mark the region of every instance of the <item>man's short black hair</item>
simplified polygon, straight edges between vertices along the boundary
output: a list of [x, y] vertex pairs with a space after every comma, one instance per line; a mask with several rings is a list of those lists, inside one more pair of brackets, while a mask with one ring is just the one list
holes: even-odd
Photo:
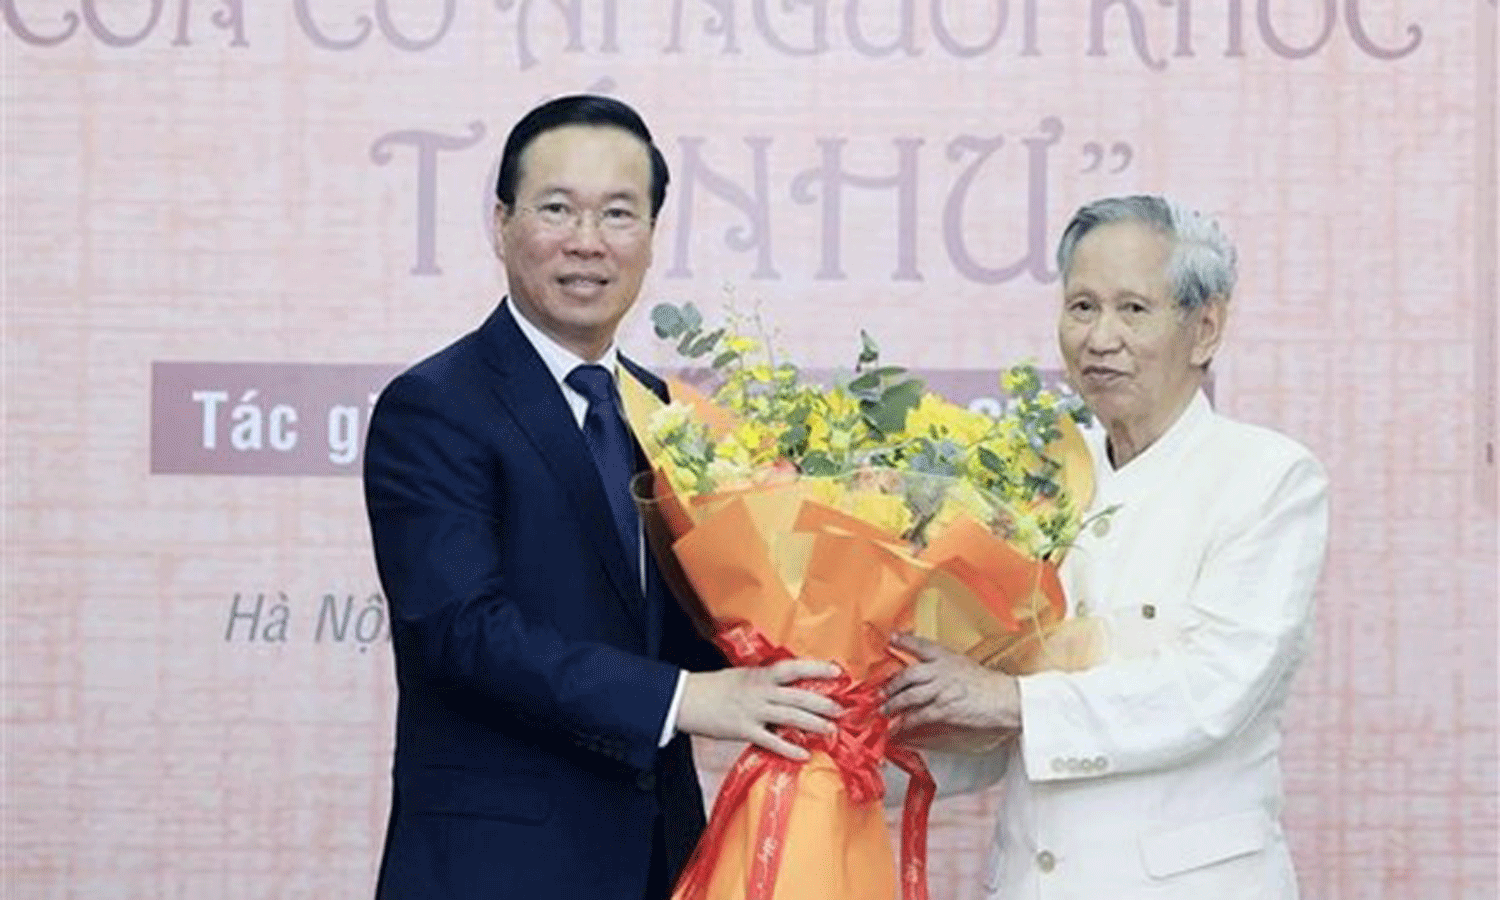
[[619, 128], [639, 138], [646, 146], [649, 153], [652, 173], [651, 194], [651, 213], [653, 220], [664, 203], [669, 176], [665, 158], [654, 143], [649, 129], [636, 111], [622, 101], [598, 95], [580, 94], [559, 97], [534, 108], [515, 124], [507, 138], [502, 154], [495, 192], [498, 200], [509, 210], [514, 209], [516, 185], [520, 177], [521, 156], [530, 143], [545, 132], [570, 125], [580, 125]]

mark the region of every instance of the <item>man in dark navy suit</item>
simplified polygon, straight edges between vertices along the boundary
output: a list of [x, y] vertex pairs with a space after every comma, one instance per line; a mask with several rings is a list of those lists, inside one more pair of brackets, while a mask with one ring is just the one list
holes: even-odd
[[496, 189], [495, 243], [507, 273], [509, 295], [478, 329], [399, 376], [382, 392], [369, 428], [364, 483], [378, 570], [390, 607], [398, 691], [392, 804], [376, 896], [384, 900], [500, 900], [504, 898], [664, 899], [702, 831], [705, 816], [688, 734], [744, 740], [799, 759], [804, 753], [769, 730], [776, 724], [829, 733], [836, 704], [791, 682], [834, 675], [829, 664], [797, 659], [762, 669], [729, 669], [669, 597], [642, 539], [627, 481], [643, 463], [620, 415], [616, 377], [627, 371], [665, 398], [663, 383], [618, 353], [614, 333], [639, 294], [668, 180], [666, 163], [637, 113], [615, 99], [572, 95], [545, 103], [517, 122], [504, 147]]

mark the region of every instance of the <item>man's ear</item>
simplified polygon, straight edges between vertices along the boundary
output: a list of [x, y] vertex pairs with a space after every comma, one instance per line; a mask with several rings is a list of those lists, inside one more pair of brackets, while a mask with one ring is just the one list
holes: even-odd
[[504, 263], [504, 251], [503, 228], [509, 222], [511, 215], [510, 209], [501, 201], [496, 201], [493, 211], [490, 224], [492, 248], [498, 258]]
[[1192, 364], [1200, 368], [1206, 368], [1212, 360], [1223, 337], [1228, 315], [1228, 302], [1226, 298], [1218, 297], [1211, 297], [1198, 309], [1190, 326], [1193, 330], [1194, 341], [1190, 359]]

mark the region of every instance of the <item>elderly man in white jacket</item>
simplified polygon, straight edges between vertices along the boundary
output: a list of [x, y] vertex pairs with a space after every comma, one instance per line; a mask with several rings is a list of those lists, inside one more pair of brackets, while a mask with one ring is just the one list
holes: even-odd
[[922, 659], [889, 684], [887, 708], [910, 735], [942, 733], [972, 747], [976, 736], [992, 735], [995, 749], [979, 754], [928, 753], [944, 791], [973, 790], [1003, 780], [1004, 790], [984, 887], [986, 897], [1007, 900], [1294, 900], [1299, 892], [1281, 824], [1280, 720], [1289, 685], [1308, 644], [1314, 590], [1326, 552], [1327, 478], [1309, 451], [1283, 435], [1217, 415], [1202, 392], [1202, 381], [1223, 333], [1235, 275], [1234, 251], [1215, 224], [1158, 196], [1102, 199], [1077, 211], [1057, 249], [1064, 287], [1058, 339], [1070, 379], [1104, 429], [1091, 437], [1097, 484], [1092, 510], [1118, 509], [1079, 537], [1060, 571], [1072, 610], [1103, 622], [1106, 638], [1101, 660], [1086, 671], [1007, 677], [911, 637], [897, 643]]

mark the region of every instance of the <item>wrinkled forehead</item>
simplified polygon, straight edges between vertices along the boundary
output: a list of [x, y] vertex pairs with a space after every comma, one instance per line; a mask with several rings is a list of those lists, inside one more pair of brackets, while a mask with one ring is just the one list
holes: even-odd
[[1143, 287], [1161, 285], [1168, 281], [1171, 256], [1176, 242], [1173, 236], [1148, 223], [1132, 220], [1102, 223], [1079, 238], [1068, 271], [1062, 275], [1065, 291], [1075, 286], [1133, 286]]

